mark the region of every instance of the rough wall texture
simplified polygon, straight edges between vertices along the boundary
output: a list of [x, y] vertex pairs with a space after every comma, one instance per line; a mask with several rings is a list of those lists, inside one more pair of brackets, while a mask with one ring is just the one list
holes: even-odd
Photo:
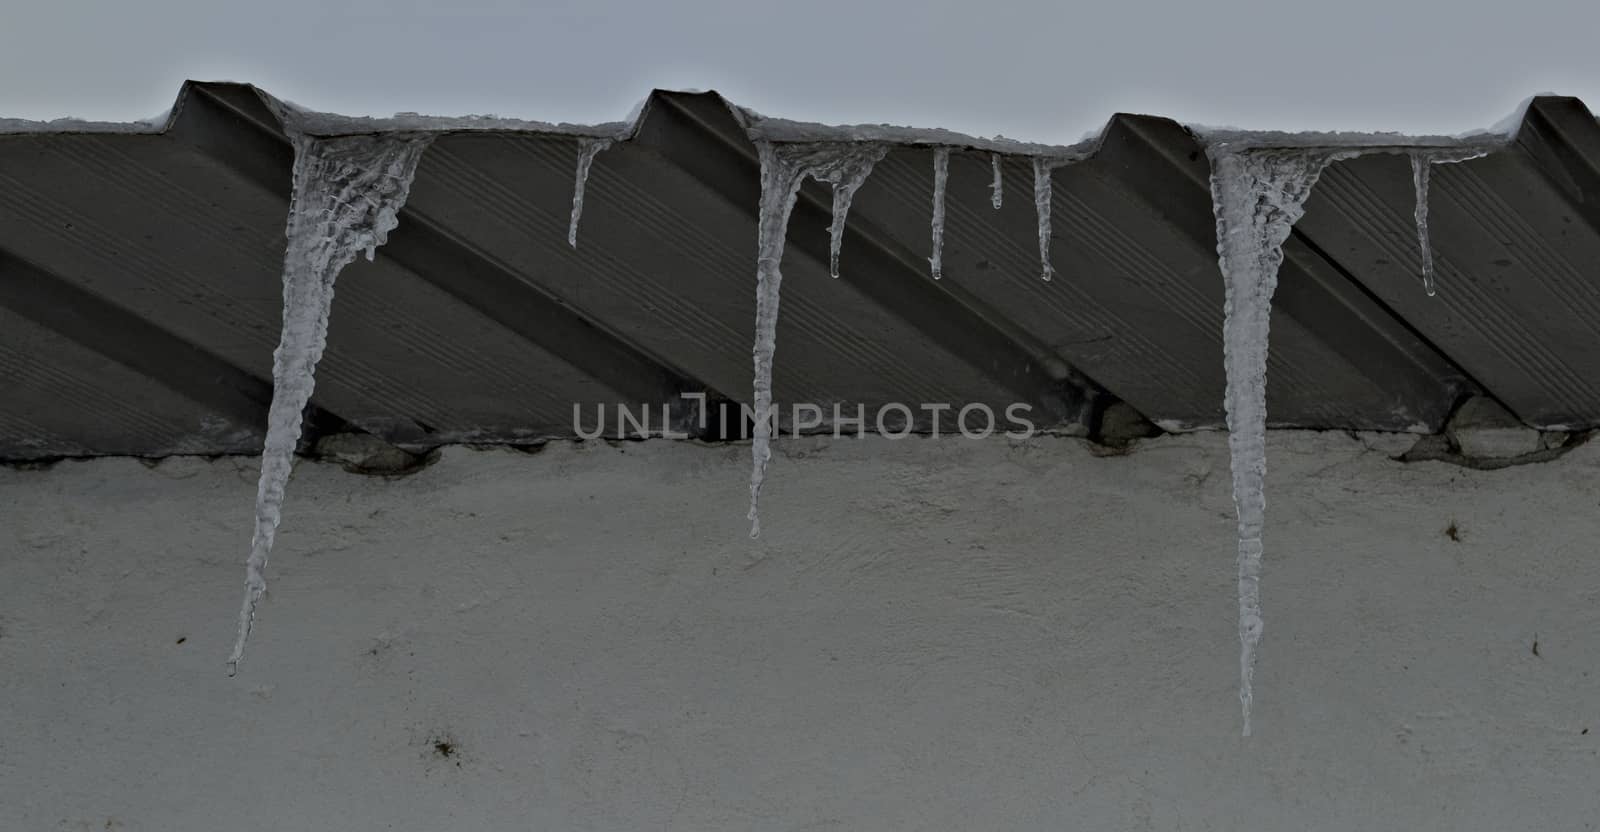
[[254, 459], [64, 462], [49, 470], [0, 472], [0, 828], [22, 830], [537, 829], [541, 830], [1104, 829], [1586, 829], [1600, 816], [1600, 447], [1592, 443], [1555, 462], [1493, 472], [1387, 460], [1383, 437], [1277, 433], [1271, 441], [1263, 640], [1253, 739], [1239, 738], [1232, 517], [1222, 436], [1164, 438], [1123, 457], [1096, 458], [1075, 440], [784, 441], [774, 459], [761, 541], [744, 537], [745, 447], [680, 443], [555, 445], [540, 454], [450, 449], [433, 468], [388, 481], [307, 462], [296, 473], [255, 636], [237, 679], [223, 675], [248, 541]]

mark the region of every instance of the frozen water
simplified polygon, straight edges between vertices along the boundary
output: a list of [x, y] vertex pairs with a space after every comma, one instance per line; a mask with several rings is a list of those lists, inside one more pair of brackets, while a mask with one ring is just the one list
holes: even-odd
[[579, 222], [583, 211], [586, 182], [593, 162], [598, 153], [609, 148], [613, 140], [601, 138], [583, 137], [578, 139], [578, 151], [575, 182], [568, 237], [569, 244], [574, 250], [577, 246], [577, 235]]
[[363, 250], [370, 258], [398, 223], [398, 213], [405, 202], [418, 162], [431, 139], [424, 136], [397, 134], [324, 139], [294, 135], [295, 159], [283, 279], [284, 305], [280, 343], [274, 354], [274, 388], [262, 458], [251, 549], [246, 566], [245, 595], [239, 617], [237, 638], [227, 663], [229, 675], [235, 674], [252, 626], [255, 609], [266, 588], [264, 571], [280, 520], [285, 488], [292, 468], [294, 451], [301, 432], [301, 416], [313, 392], [315, 369], [325, 347], [335, 278]]
[[991, 189], [992, 193], [991, 201], [994, 209], [998, 210], [1002, 208], [1003, 200], [1002, 158], [1000, 153], [991, 153], [992, 177]]
[[1244, 736], [1251, 734], [1252, 683], [1256, 649], [1263, 630], [1259, 588], [1265, 504], [1266, 371], [1271, 302], [1283, 256], [1282, 246], [1324, 166], [1335, 159], [1355, 153], [1305, 149], [1234, 150], [1223, 144], [1208, 147], [1212, 165], [1211, 186], [1217, 231], [1219, 261], [1225, 284], [1224, 358], [1227, 383], [1225, 401], [1238, 532], [1238, 626], [1240, 642], [1240, 692]]
[[945, 200], [950, 152], [948, 148], [937, 148], [934, 153], [934, 169], [932, 219], [932, 252], [930, 258], [931, 272], [933, 279], [938, 280], [942, 278], [942, 255], [945, 215]]
[[1429, 191], [1432, 165], [1465, 161], [1482, 156], [1485, 152], [1478, 150], [1442, 150], [1414, 149], [1408, 152], [1412, 167], [1415, 196], [1414, 214], [1421, 260], [1421, 273], [1426, 294], [1431, 297], [1436, 295], [1435, 265], [1429, 234]]
[[1428, 193], [1431, 163], [1424, 152], [1412, 151], [1410, 155], [1415, 193], [1415, 207], [1414, 212], [1421, 258], [1421, 270], [1424, 288], [1427, 295], [1431, 297], [1436, 295], [1433, 257], [1428, 230]]
[[1212, 165], [1211, 185], [1217, 229], [1219, 260], [1225, 283], [1224, 358], [1227, 382], [1226, 405], [1235, 507], [1238, 521], [1238, 575], [1240, 659], [1240, 693], [1244, 735], [1251, 735], [1252, 685], [1256, 651], [1263, 631], [1260, 592], [1265, 502], [1266, 373], [1271, 302], [1283, 256], [1282, 247], [1323, 169], [1330, 163], [1371, 152], [1406, 152], [1411, 160], [1416, 200], [1415, 213], [1425, 289], [1434, 295], [1434, 264], [1428, 238], [1428, 193], [1431, 165], [1479, 158], [1496, 147], [1493, 143], [1427, 142], [1409, 145], [1382, 144], [1383, 137], [1339, 136], [1327, 146], [1314, 146], [1306, 136], [1274, 146], [1282, 137], [1270, 134], [1232, 134], [1213, 137], [1207, 151]]
[[830, 275], [838, 279], [843, 236], [846, 226], [847, 216], [855, 193], [865, 181], [876, 162], [881, 160], [888, 150], [888, 145], [862, 145], [863, 154], [854, 165], [833, 170], [830, 178], [823, 180], [832, 183], [832, 217], [830, 225]]
[[1042, 279], [1049, 282], [1053, 276], [1053, 268], [1051, 264], [1051, 239], [1052, 235], [1051, 206], [1053, 197], [1052, 170], [1064, 163], [1060, 160], [1051, 159], [1044, 157], [1033, 157], [1034, 184], [1034, 198], [1038, 219], [1039, 248], [1041, 261]]
[[[866, 178], [874, 164], [887, 154], [888, 146], [873, 142], [821, 143], [776, 143], [757, 141], [761, 169], [761, 192], [758, 225], [756, 336], [752, 354], [754, 372], [753, 393], [754, 419], [749, 513], [752, 539], [760, 535], [759, 498], [770, 457], [770, 441], [772, 434], [772, 376], [782, 275], [780, 268], [786, 240], [787, 225], [801, 184], [807, 176], [833, 184], [835, 191], [833, 227], [836, 242], [844, 224], [839, 193], [842, 188], [852, 193]], [[847, 209], [850, 200], [846, 196], [842, 208]]]

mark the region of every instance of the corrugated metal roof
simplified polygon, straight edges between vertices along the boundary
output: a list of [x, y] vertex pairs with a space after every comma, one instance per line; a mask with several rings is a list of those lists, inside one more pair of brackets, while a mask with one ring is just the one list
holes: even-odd
[[[341, 275], [307, 435], [362, 429], [408, 448], [454, 442], [520, 442], [572, 434], [572, 404], [665, 403], [690, 390], [724, 401], [749, 401], [759, 174], [756, 150], [737, 112], [715, 94], [654, 92], [630, 136], [595, 159], [576, 251], [566, 243], [579, 129], [491, 124], [441, 134], [424, 155], [399, 225], [372, 264], [360, 259]], [[1003, 208], [989, 206], [990, 152], [956, 149], [950, 161], [943, 281], [928, 277], [933, 148], [897, 144], [854, 197], [840, 280], [828, 277], [829, 192], [814, 181], [803, 188], [789, 227], [775, 388], [777, 402], [1032, 404], [1061, 430], [1091, 433], [1103, 408], [1120, 400], [1169, 430], [1221, 426], [1223, 281], [1218, 273], [1206, 154], [1193, 133], [1166, 118], [1116, 115], [1086, 159], [1053, 170], [1053, 282], [1040, 281], [1031, 166], [1024, 155], [1005, 158]], [[293, 155], [281, 106], [245, 84], [187, 83], [165, 130], [81, 132], [38, 130], [0, 134], [0, 457], [259, 451], [281, 314], [281, 273]], [[1508, 150], [1434, 169], [1431, 204], [1440, 293], [1431, 299], [1421, 291], [1410, 168], [1404, 155], [1368, 155], [1329, 167], [1288, 244], [1273, 313], [1268, 406], [1274, 426], [1437, 431], [1465, 395], [1489, 394], [1536, 428], [1600, 425], [1600, 126], [1579, 100], [1535, 98]]]

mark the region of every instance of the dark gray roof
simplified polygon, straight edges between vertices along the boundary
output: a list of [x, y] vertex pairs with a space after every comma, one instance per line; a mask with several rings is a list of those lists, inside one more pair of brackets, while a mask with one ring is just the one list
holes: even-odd
[[[707, 391], [712, 400], [749, 401], [759, 167], [746, 125], [718, 95], [654, 92], [629, 139], [600, 154], [592, 169], [577, 251], [565, 243], [577, 143], [570, 130], [482, 130], [441, 134], [424, 156], [398, 228], [372, 264], [360, 259], [341, 275], [307, 433], [365, 430], [407, 447], [460, 441], [524, 442], [571, 433], [572, 403], [669, 402], [680, 391]], [[1194, 134], [1167, 118], [1115, 115], [1087, 160], [1054, 169], [1054, 281], [1040, 281], [1030, 160], [1006, 157], [1004, 208], [989, 206], [990, 153], [959, 150], [951, 156], [943, 281], [928, 278], [932, 148], [905, 144], [888, 153], [856, 196], [844, 245], [843, 278], [828, 277], [828, 191], [807, 183], [790, 222], [775, 379], [778, 402], [1028, 402], [1068, 431], [1092, 432], [1099, 412], [1118, 399], [1172, 430], [1223, 423], [1222, 307], [1206, 156]], [[280, 108], [249, 85], [187, 83], [164, 131], [15, 132], [0, 138], [0, 457], [259, 451], [281, 312], [281, 270], [292, 158]], [[1433, 170], [1431, 213], [1440, 292], [1429, 299], [1420, 285], [1410, 165], [1403, 155], [1373, 155], [1334, 164], [1323, 176], [1287, 247], [1272, 322], [1268, 407], [1273, 426], [1437, 431], [1465, 395], [1487, 393], [1534, 427], [1592, 428], [1600, 419], [1600, 126], [1580, 100], [1535, 98], [1508, 150]]]

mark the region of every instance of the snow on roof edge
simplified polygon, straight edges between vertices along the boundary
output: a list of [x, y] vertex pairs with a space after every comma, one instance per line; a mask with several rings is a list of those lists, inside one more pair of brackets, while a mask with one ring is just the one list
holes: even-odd
[[[438, 116], [402, 112], [389, 117], [351, 116], [314, 110], [276, 97], [249, 84], [288, 131], [326, 137], [392, 132], [450, 133], [459, 132], [514, 132], [625, 140], [634, 136], [645, 113], [647, 98], [635, 105], [626, 120], [592, 125], [544, 122], [490, 115]], [[923, 128], [883, 124], [831, 125], [767, 116], [722, 98], [751, 140], [787, 143], [812, 142], [881, 142], [905, 146], [956, 147], [1004, 154], [1050, 157], [1065, 162], [1089, 157], [1098, 148], [1106, 128], [1086, 134], [1078, 143], [1066, 146], [1015, 140], [1003, 136], [977, 137], [941, 128]], [[1491, 126], [1448, 136], [1381, 132], [1279, 131], [1183, 124], [1205, 145], [1235, 149], [1291, 148], [1401, 152], [1416, 147], [1488, 152], [1511, 143], [1534, 99], [1555, 93], [1544, 92], [1525, 98], [1507, 117]], [[169, 129], [182, 106], [184, 93], [194, 82], [186, 82], [175, 106], [159, 116], [135, 122], [106, 122], [65, 118], [46, 121], [0, 118], [0, 135], [65, 134], [159, 134]], [[700, 90], [677, 90], [696, 94]]]
[[1290, 149], [1363, 150], [1377, 152], [1435, 148], [1485, 152], [1503, 147], [1514, 141], [1528, 110], [1536, 98], [1558, 94], [1542, 92], [1524, 98], [1508, 115], [1489, 127], [1470, 130], [1452, 135], [1414, 135], [1395, 132], [1272, 131], [1189, 124], [1183, 125], [1206, 145], [1233, 149]]
[[0, 118], [0, 135], [65, 134], [157, 134], [165, 132], [170, 126], [173, 109], [169, 109], [160, 114], [146, 119], [129, 122], [111, 122], [87, 120], [70, 117], [59, 118], [46, 121], [12, 118]]
[[922, 128], [884, 124], [829, 125], [766, 116], [752, 109], [729, 103], [730, 108], [740, 115], [752, 140], [786, 143], [815, 142], [881, 142], [906, 146], [959, 147], [1004, 154], [1055, 157], [1063, 159], [1086, 158], [1097, 149], [1105, 133], [1105, 127], [1085, 134], [1079, 142], [1067, 146], [1021, 141], [998, 135], [991, 138], [977, 137], [942, 128]]
[[322, 137], [398, 132], [443, 133], [500, 131], [620, 139], [632, 136], [643, 106], [636, 106], [631, 120], [591, 125], [544, 122], [492, 115], [434, 116], [415, 113], [397, 113], [389, 117], [351, 116], [314, 110], [274, 96], [259, 87], [252, 87], [279, 119], [287, 131]]

